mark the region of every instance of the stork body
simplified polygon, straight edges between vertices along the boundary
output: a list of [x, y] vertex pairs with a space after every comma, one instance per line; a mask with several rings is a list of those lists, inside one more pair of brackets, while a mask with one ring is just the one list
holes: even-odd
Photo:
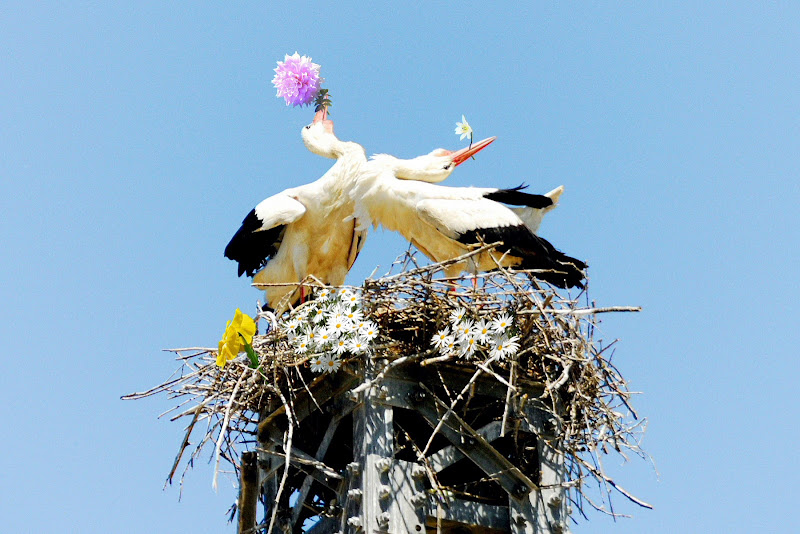
[[[339, 141], [334, 135], [332, 122], [321, 118], [319, 114], [313, 123], [302, 130], [303, 141], [313, 153], [338, 160], [320, 179], [308, 184], [285, 190], [262, 201], [248, 215], [225, 249], [225, 256], [238, 262], [238, 273], [253, 277], [253, 283], [297, 283], [311, 274], [325, 284], [342, 285], [366, 237], [366, 229], [357, 229], [353, 214], [353, 199], [349, 193], [366, 159], [365, 149], [356, 143]], [[296, 287], [288, 286], [265, 287], [266, 301], [279, 314], [301, 296]]]
[[[523, 192], [521, 187], [510, 189], [441, 186], [430, 183], [444, 180], [454, 169], [435, 152], [410, 160], [402, 160], [383, 154], [374, 156], [364, 167], [353, 193], [356, 216], [362, 229], [371, 224], [399, 232], [432, 261], [440, 262], [460, 256], [482, 243], [504, 242], [504, 246], [494, 251], [488, 251], [446, 268], [446, 275], [455, 276], [464, 271], [478, 272], [494, 270], [499, 266], [546, 270], [536, 276], [559, 287], [582, 286], [584, 262], [561, 253], [546, 240], [535, 235], [544, 214], [555, 206], [563, 188], [558, 188], [545, 195], [534, 195]], [[513, 210], [503, 204], [522, 206]]]

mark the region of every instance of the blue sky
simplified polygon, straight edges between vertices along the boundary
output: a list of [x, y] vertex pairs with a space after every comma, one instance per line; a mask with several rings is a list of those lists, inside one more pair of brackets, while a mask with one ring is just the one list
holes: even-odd
[[[595, 514], [574, 528], [575, 532], [765, 532], [798, 529], [795, 505], [797, 476], [797, 301], [800, 122], [800, 10], [794, 3], [567, 4], [474, 2], [416, 4], [339, 2], [328, 4], [105, 3], [5, 2], [0, 9], [0, 238], [6, 255], [0, 265], [0, 334], [5, 342], [6, 377], [0, 410], [5, 429], [0, 514], [6, 532], [34, 532], [58, 525], [67, 532], [235, 532], [223, 516], [237, 494], [229, 482], [211, 491], [212, 467], [201, 462], [189, 473], [180, 503], [177, 487], [160, 490], [182, 436], [182, 425], [155, 418], [172, 404], [164, 399], [122, 403], [120, 395], [155, 385], [176, 367], [165, 347], [215, 344], [234, 308], [252, 309], [260, 296], [221, 253], [245, 214], [265, 196], [318, 178], [331, 164], [305, 150], [298, 134], [314, 113], [285, 107], [270, 84], [275, 62], [296, 50], [322, 65], [339, 138], [362, 143], [369, 152], [411, 157], [438, 147], [461, 148], [453, 129], [464, 113], [480, 138], [497, 135], [497, 142], [448, 178], [448, 185], [512, 186], [526, 181], [536, 193], [564, 184], [566, 192], [539, 232], [562, 250], [590, 262], [590, 296], [600, 305], [642, 305], [643, 313], [603, 317], [602, 338], [620, 340], [614, 360], [640, 395], [634, 406], [650, 421], [644, 444], [657, 463], [660, 477], [645, 462], [609, 460], [619, 483], [656, 507], [650, 512], [616, 499], [615, 504], [635, 518], [615, 522]], [[401, 239], [380, 232], [371, 236], [348, 281], [357, 284], [379, 264], [385, 268], [405, 247]]]

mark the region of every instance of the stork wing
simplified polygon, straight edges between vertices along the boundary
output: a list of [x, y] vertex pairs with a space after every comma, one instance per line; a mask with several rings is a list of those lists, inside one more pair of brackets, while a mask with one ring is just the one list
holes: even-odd
[[540, 225], [545, 214], [554, 209], [558, 204], [559, 199], [564, 190], [562, 185], [543, 195], [551, 200], [552, 204], [543, 208], [530, 207], [510, 208], [526, 225], [533, 233], [537, 232]]
[[520, 228], [527, 232], [522, 221], [508, 208], [496, 202], [482, 198], [480, 199], [428, 199], [418, 202], [416, 206], [419, 217], [448, 238], [461, 241], [463, 236], [471, 234], [478, 230], [503, 229], [511, 231], [515, 228]]
[[256, 206], [253, 211], [260, 223], [260, 227], [254, 231], [265, 231], [280, 225], [285, 225], [296, 221], [305, 214], [306, 210], [305, 206], [299, 201], [283, 192], [265, 199]]
[[287, 225], [300, 219], [306, 211], [305, 205], [283, 192], [266, 199], [259, 203], [244, 219], [241, 226], [225, 248], [224, 256], [238, 262], [238, 272], [239, 276], [245, 273], [251, 277], [263, 267], [277, 252]]

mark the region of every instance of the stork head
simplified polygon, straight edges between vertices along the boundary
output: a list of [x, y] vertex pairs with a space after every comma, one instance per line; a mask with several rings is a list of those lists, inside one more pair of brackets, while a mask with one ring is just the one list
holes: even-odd
[[334, 125], [332, 120], [328, 119], [324, 110], [316, 113], [315, 117], [312, 123], [303, 127], [301, 134], [305, 146], [312, 152], [318, 155], [333, 159], [337, 159], [341, 154], [339, 148], [341, 143], [334, 133]]
[[495, 136], [475, 143], [470, 147], [455, 151], [438, 148], [428, 154], [404, 161], [396, 170], [395, 174], [398, 178], [436, 183], [443, 181], [451, 174], [456, 167], [496, 140]]

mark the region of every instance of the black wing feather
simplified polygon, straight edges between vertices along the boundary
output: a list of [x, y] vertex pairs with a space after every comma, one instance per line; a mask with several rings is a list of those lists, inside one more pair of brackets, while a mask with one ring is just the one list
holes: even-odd
[[585, 262], [568, 256], [559, 251], [548, 241], [534, 234], [524, 225], [501, 227], [481, 228], [470, 230], [459, 235], [457, 240], [466, 245], [477, 245], [482, 242], [488, 244], [502, 241], [504, 246], [498, 246], [499, 251], [521, 258], [522, 262], [519, 267], [525, 269], [552, 270], [553, 272], [536, 273], [537, 277], [554, 285], [561, 288], [576, 287], [583, 287], [582, 281], [584, 277], [583, 271], [587, 266]]
[[484, 198], [505, 204], [520, 206], [526, 206], [534, 208], [543, 209], [553, 205], [553, 200], [545, 195], [533, 194], [526, 193], [522, 191], [528, 185], [522, 184], [514, 188], [506, 189], [501, 189], [485, 194]]
[[280, 225], [263, 231], [259, 231], [263, 224], [253, 209], [244, 219], [241, 226], [227, 245], [224, 252], [225, 257], [238, 262], [238, 276], [245, 274], [251, 277], [264, 267], [272, 257], [276, 255], [284, 234], [286, 225]]

